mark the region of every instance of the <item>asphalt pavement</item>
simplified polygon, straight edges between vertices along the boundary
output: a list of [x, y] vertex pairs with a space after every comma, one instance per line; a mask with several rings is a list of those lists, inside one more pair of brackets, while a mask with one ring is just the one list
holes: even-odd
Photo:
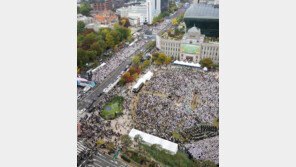
[[78, 102], [78, 110], [85, 109], [83, 108], [88, 108], [89, 106], [93, 101], [98, 99], [98, 95], [104, 92], [102, 91], [112, 83], [114, 83], [117, 79], [117, 77], [122, 73], [120, 72], [125, 71], [126, 66], [130, 64], [131, 63], [131, 59], [129, 58], [119, 66], [116, 70], [112, 72], [108, 78], [104, 80], [101, 84], [95, 87], [90, 90], [91, 92], [86, 95], [83, 99]]
[[128, 167], [128, 165], [126, 165], [116, 160], [114, 160], [109, 156], [99, 153], [93, 158], [93, 163], [85, 165], [87, 166], [85, 167]]

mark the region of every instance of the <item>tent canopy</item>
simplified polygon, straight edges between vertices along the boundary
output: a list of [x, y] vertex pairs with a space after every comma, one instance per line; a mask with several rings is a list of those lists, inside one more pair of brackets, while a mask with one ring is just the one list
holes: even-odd
[[173, 155], [177, 153], [178, 149], [178, 144], [172, 142], [158, 137], [154, 136], [138, 130], [136, 129], [132, 129], [129, 134], [129, 135], [133, 140], [135, 136], [139, 134], [143, 139], [143, 141], [149, 145], [157, 144], [161, 145], [162, 148], [169, 151], [169, 152], [173, 154]]

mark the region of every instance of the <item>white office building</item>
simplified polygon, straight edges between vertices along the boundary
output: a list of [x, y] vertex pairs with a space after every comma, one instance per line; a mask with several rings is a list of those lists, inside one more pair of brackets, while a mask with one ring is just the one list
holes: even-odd
[[157, 17], [161, 11], [161, 0], [147, 0], [146, 2], [147, 8], [147, 12], [148, 24], [152, 24], [153, 19], [156, 15]]
[[148, 22], [147, 13], [147, 8], [146, 4], [142, 4], [140, 5], [124, 7], [117, 9], [116, 12], [118, 14], [122, 17], [125, 17], [129, 19], [131, 25], [133, 26], [138, 25], [142, 25], [146, 22]]

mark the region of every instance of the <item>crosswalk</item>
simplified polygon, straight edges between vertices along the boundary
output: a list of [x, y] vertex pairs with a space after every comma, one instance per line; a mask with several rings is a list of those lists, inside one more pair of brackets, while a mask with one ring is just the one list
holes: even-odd
[[89, 149], [85, 146], [84, 145], [82, 140], [80, 141], [78, 141], [77, 144], [77, 155], [79, 155], [82, 151], [87, 150]]
[[85, 167], [128, 167], [127, 165], [123, 164], [122, 163], [112, 159], [112, 158], [102, 154], [98, 153], [98, 155], [94, 156], [93, 161], [93, 163], [85, 165], [87, 166]]

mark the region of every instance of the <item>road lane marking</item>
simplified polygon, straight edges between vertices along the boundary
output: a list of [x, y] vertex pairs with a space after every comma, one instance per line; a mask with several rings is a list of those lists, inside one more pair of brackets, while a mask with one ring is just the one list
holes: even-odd
[[[96, 156], [95, 158], [97, 158], [103, 161], [109, 163], [107, 164], [112, 164], [110, 165], [115, 167], [117, 166], [104, 159], [100, 157]], [[99, 162], [101, 162], [96, 159], [95, 160]]]

